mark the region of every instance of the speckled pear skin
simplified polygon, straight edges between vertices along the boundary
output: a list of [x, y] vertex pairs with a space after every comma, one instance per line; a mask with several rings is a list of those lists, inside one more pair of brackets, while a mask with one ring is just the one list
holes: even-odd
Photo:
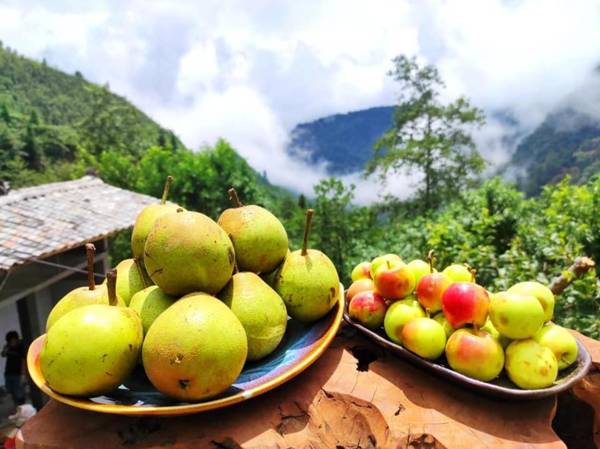
[[306, 255], [302, 255], [302, 250], [292, 251], [286, 258], [277, 273], [274, 283], [274, 289], [281, 297], [286, 305], [288, 313], [292, 318], [305, 322], [313, 322], [326, 315], [336, 304], [339, 294], [339, 277], [334, 265], [328, 257], [320, 251], [308, 248]]
[[237, 379], [245, 363], [248, 349], [246, 333], [240, 321], [230, 309], [221, 301], [214, 297], [204, 293], [192, 293], [180, 299], [158, 317], [151, 326], [144, 341], [142, 352], [143, 365], [148, 377], [157, 390], [168, 396], [184, 401], [195, 401], [214, 396], [224, 391]]
[[46, 325], [46, 330], [49, 331], [56, 321], [69, 312], [77, 308], [95, 304], [109, 304], [108, 296], [106, 286], [104, 284], [96, 286], [95, 290], [90, 290], [87, 286], [77, 288], [71, 291], [58, 301], [49, 314]]
[[137, 363], [142, 344], [143, 334], [141, 321], [132, 309], [99, 304], [76, 308], [59, 319], [48, 332], [40, 356], [41, 370], [49, 386], [58, 393], [77, 396], [94, 396], [110, 392], [124, 382]]
[[166, 214], [176, 212], [179, 207], [175, 204], [152, 204], [147, 206], [138, 214], [132, 231], [131, 244], [133, 257], [139, 260], [143, 260], [145, 242], [149, 233], [157, 219]]
[[198, 212], [181, 211], [173, 214], [166, 214], [158, 219], [149, 234], [145, 246], [144, 261], [147, 272], [154, 283], [160, 287], [165, 293], [174, 296], [179, 296], [198, 291], [214, 294], [220, 291], [231, 278], [234, 268], [235, 254], [233, 245], [225, 231], [210, 218]]
[[145, 269], [142, 264], [138, 264], [134, 259], [124, 259], [116, 267], [117, 272], [116, 289], [117, 296], [121, 298], [126, 305], [130, 305], [129, 304], [133, 295], [145, 288], [146, 286], [151, 284], [150, 280], [145, 278], [146, 274]]
[[163, 312], [175, 302], [177, 298], [167, 295], [158, 286], [154, 285], [137, 292], [132, 298], [129, 307], [133, 310], [140, 316], [145, 334], [147, 333], [151, 325], [159, 315]]
[[288, 237], [285, 229], [280, 221], [269, 211], [259, 206], [252, 205], [226, 209], [218, 219], [218, 223], [228, 234], [234, 245], [238, 267], [239, 271], [248, 271], [257, 273], [270, 272], [282, 262], [288, 250]]
[[220, 299], [231, 309], [241, 322], [245, 330], [248, 341], [248, 360], [254, 361], [265, 357], [275, 350], [281, 341], [285, 333], [288, 317], [285, 305], [280, 296], [255, 273], [248, 272], [236, 273], [219, 295]]

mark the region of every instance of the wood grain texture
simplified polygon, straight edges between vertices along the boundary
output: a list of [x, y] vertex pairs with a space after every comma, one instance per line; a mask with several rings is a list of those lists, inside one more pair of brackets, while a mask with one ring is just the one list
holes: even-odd
[[[167, 418], [140, 418], [95, 414], [52, 402], [24, 426], [19, 436], [18, 447], [22, 449], [75, 449], [125, 448], [164, 449], [213, 448], [218, 449], [307, 448], [322, 449], [359, 448], [406, 449], [463, 448], [566, 448], [551, 426], [556, 410], [556, 398], [522, 402], [513, 402], [483, 397], [432, 375], [382, 350], [345, 326], [332, 345], [319, 361], [294, 380], [264, 395], [233, 407], [190, 416]], [[576, 387], [584, 387], [586, 395], [600, 403], [600, 380], [595, 372]], [[594, 340], [582, 339], [592, 353], [600, 344]]]

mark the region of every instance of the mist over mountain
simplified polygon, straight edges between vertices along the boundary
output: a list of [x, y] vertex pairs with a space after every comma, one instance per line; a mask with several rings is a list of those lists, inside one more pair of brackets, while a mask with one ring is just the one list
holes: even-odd
[[288, 150], [291, 155], [301, 158], [313, 164], [321, 164], [325, 163], [328, 173], [336, 175], [348, 174], [361, 171], [372, 155], [374, 143], [392, 126], [393, 106], [383, 106], [324, 117], [311, 122], [298, 124], [291, 132], [291, 140]]
[[586, 82], [578, 89], [566, 97], [557, 109], [548, 114], [541, 124], [521, 141], [515, 151], [508, 167], [508, 172], [513, 174], [521, 188], [530, 195], [537, 194], [545, 184], [557, 182], [567, 175], [577, 182], [585, 181], [600, 171], [600, 70], [596, 69]]

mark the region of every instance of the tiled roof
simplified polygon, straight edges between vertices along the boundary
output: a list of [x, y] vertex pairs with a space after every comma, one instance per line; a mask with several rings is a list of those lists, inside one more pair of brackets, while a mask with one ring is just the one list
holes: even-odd
[[85, 176], [77, 180], [54, 183], [16, 190], [0, 197], [0, 270], [7, 270], [16, 265], [23, 264], [32, 259], [43, 258], [79, 246], [88, 241], [101, 238], [132, 226], [137, 215], [144, 206], [159, 201], [155, 198], [115, 187], [104, 183], [99, 178]]

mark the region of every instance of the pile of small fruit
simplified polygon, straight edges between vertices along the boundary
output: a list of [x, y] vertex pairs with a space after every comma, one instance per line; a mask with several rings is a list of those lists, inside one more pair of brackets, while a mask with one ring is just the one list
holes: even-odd
[[137, 217], [132, 236], [132, 259], [123, 260], [109, 274], [104, 284], [96, 287], [93, 274], [94, 246], [88, 243], [88, 286], [75, 289], [62, 298], [51, 311], [47, 323], [47, 333], [40, 355], [40, 365], [43, 376], [53, 390], [61, 394], [89, 397], [109, 393], [124, 382], [140, 362], [149, 380], [163, 394], [184, 401], [199, 401], [225, 391], [238, 377], [247, 361], [256, 361], [272, 353], [283, 339], [289, 317], [305, 323], [315, 322], [327, 314], [339, 300], [339, 277], [333, 264], [326, 255], [307, 246], [313, 210], [308, 209], [302, 250], [289, 252], [287, 233], [280, 221], [266, 209], [255, 205], [243, 206], [232, 188], [229, 193], [235, 207], [225, 210], [216, 222], [207, 216], [165, 202], [172, 178], [168, 177], [161, 204], [146, 206]]
[[432, 253], [428, 263], [422, 260], [414, 260], [406, 265], [398, 255], [388, 254], [357, 265], [352, 272], [352, 284], [347, 292], [349, 316], [372, 331], [383, 327], [387, 338], [426, 360], [438, 360], [444, 355], [450, 368], [469, 377], [489, 382], [498, 377], [504, 369], [512, 382], [522, 389], [538, 389], [548, 387], [556, 381], [558, 372], [572, 365], [577, 360], [578, 348], [575, 338], [569, 331], [551, 322], [555, 300], [554, 295], [549, 288], [535, 281], [520, 282], [504, 292], [491, 293], [475, 282], [475, 272], [464, 265], [452, 264], [439, 273], [433, 268]]

